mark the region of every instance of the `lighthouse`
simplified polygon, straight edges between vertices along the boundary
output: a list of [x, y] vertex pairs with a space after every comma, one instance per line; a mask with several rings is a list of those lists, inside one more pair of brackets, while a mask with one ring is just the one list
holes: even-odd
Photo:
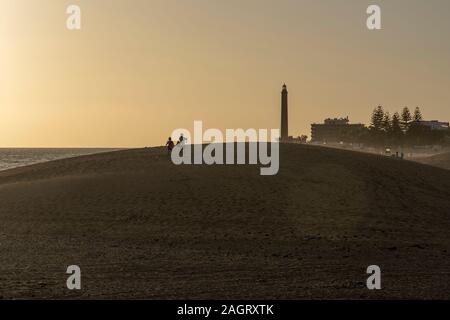
[[280, 140], [285, 142], [289, 140], [288, 125], [288, 93], [286, 84], [284, 84], [282, 88], [281, 97], [281, 138]]

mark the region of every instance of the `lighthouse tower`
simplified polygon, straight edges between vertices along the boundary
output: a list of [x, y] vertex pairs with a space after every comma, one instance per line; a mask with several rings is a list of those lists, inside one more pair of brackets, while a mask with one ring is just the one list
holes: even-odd
[[285, 142], [289, 140], [288, 125], [288, 93], [286, 84], [284, 84], [282, 88], [281, 97], [281, 138], [280, 140]]

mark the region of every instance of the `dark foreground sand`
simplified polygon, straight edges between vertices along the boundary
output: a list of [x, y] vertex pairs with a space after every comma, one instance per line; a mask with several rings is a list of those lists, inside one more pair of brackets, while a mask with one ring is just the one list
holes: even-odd
[[[314, 298], [450, 298], [450, 172], [421, 164], [354, 152], [296, 145], [283, 145], [281, 152], [281, 169], [278, 176], [260, 177], [258, 166], [173, 166], [162, 148], [123, 151], [64, 160], [12, 170], [0, 173], [0, 298], [18, 298], [240, 298], [278, 298], [291, 299]], [[74, 263], [82, 268], [82, 290], [74, 293], [66, 289], [66, 267]], [[382, 269], [382, 291], [366, 290], [366, 267], [377, 263]]]

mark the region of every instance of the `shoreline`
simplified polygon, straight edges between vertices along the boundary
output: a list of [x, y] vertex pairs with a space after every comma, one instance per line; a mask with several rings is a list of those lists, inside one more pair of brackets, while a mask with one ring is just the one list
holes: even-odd
[[81, 156], [126, 150], [128, 149], [121, 148], [0, 148], [0, 172], [11, 170], [16, 168], [20, 168], [43, 163], [73, 158]]

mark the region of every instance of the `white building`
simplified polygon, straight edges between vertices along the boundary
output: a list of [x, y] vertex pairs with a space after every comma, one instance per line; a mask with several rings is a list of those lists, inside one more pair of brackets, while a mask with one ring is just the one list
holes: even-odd
[[419, 121], [420, 125], [428, 126], [429, 127], [433, 130], [448, 130], [449, 128], [449, 122], [441, 122], [437, 120], [430, 120], [428, 121]]

